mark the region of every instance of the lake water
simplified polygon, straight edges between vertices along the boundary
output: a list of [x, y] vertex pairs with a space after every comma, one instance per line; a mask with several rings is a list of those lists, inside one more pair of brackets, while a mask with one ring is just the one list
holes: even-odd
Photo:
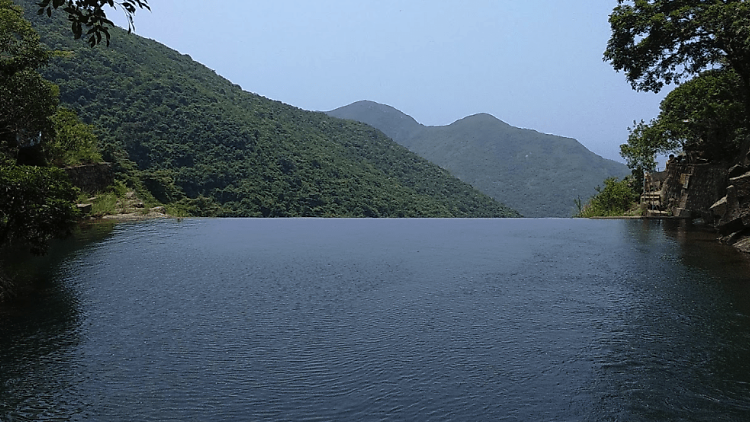
[[202, 421], [509, 420], [561, 421], [654, 420], [747, 420], [750, 416], [750, 266], [745, 256], [717, 243], [714, 235], [671, 221], [554, 219], [438, 220], [260, 219], [185, 219], [122, 224], [63, 243], [35, 267], [36, 293], [22, 302], [0, 308], [0, 420]]

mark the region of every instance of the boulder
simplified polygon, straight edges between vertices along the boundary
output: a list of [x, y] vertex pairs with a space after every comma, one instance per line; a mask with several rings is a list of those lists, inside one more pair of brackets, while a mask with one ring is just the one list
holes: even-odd
[[88, 203], [89, 204], [76, 204], [77, 209], [84, 214], [89, 214], [92, 210], [92, 204]]
[[729, 180], [729, 184], [735, 186], [738, 200], [739, 199], [750, 197], [750, 172], [747, 172], [739, 176], [730, 178]]
[[728, 170], [728, 177], [731, 178], [737, 177], [742, 175], [748, 172], [748, 168], [742, 165], [738, 164], [733, 166]]
[[727, 196], [725, 196], [712, 205], [709, 209], [712, 215], [716, 217], [721, 218], [726, 214], [727, 208]]
[[733, 243], [732, 242], [732, 246], [741, 251], [746, 253], [750, 253], [750, 237], [746, 236], [742, 237], [737, 241]]

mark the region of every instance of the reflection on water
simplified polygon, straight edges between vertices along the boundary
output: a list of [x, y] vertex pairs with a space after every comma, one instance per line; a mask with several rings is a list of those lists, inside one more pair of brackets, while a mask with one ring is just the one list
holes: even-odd
[[716, 242], [713, 234], [678, 221], [614, 220], [205, 220], [130, 223], [61, 246], [36, 273], [38, 290], [27, 300], [0, 312], [0, 420], [566, 420], [744, 420], [750, 409], [750, 264], [746, 256]]
[[60, 415], [75, 415], [78, 404], [68, 403], [63, 397], [73, 391], [74, 381], [80, 371], [75, 363], [78, 358], [76, 348], [80, 341], [80, 328], [83, 322], [79, 316], [78, 295], [75, 284], [60, 282], [73, 276], [80, 262], [76, 258], [77, 254], [83, 253], [95, 243], [106, 238], [113, 230], [113, 224], [92, 224], [80, 226], [71, 238], [54, 241], [47, 255], [36, 257], [23, 250], [4, 250], [0, 256], [4, 267], [24, 289], [19, 297], [13, 302], [0, 305], [0, 420], [12, 420], [9, 415], [17, 415], [19, 420], [31, 420], [52, 419]]

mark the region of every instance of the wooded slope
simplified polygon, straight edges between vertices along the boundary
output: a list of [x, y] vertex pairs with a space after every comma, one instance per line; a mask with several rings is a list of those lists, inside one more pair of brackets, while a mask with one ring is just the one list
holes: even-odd
[[232, 216], [441, 217], [511, 217], [519, 214], [452, 176], [446, 171], [394, 142], [379, 131], [361, 123], [333, 118], [323, 113], [306, 111], [247, 92], [192, 59], [156, 42], [118, 30], [112, 31], [112, 47], [90, 47], [74, 40], [61, 14], [50, 18], [38, 15], [33, 1], [19, 1], [45, 43], [52, 49], [68, 52], [66, 56], [54, 60], [44, 72], [45, 76], [60, 86], [62, 103], [77, 111], [83, 120], [98, 127], [104, 158], [115, 161], [121, 173], [135, 175], [160, 202], [181, 203], [194, 214]]
[[494, 198], [503, 202], [528, 217], [571, 217], [576, 210], [574, 200], [579, 197], [584, 201], [595, 193], [595, 187], [608, 177], [623, 177], [630, 173], [625, 165], [600, 157], [587, 149], [574, 139], [540, 133], [534, 130], [515, 128], [487, 114], [479, 114], [461, 119], [447, 126], [425, 126], [393, 107], [368, 101], [361, 101], [327, 112], [332, 116], [368, 123], [410, 150], [450, 171], [455, 176]]

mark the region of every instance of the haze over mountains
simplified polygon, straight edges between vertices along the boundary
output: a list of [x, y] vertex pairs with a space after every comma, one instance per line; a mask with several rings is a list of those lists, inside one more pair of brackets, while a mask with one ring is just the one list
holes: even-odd
[[461, 119], [447, 126], [424, 126], [411, 117], [393, 107], [369, 101], [360, 101], [328, 112], [330, 116], [366, 123], [380, 130], [399, 144], [450, 171], [455, 176], [528, 217], [569, 217], [576, 211], [574, 200], [579, 197], [584, 201], [596, 193], [595, 189], [608, 177], [622, 177], [630, 173], [624, 164], [600, 157], [587, 149], [574, 139], [514, 127], [488, 114], [478, 114]]

